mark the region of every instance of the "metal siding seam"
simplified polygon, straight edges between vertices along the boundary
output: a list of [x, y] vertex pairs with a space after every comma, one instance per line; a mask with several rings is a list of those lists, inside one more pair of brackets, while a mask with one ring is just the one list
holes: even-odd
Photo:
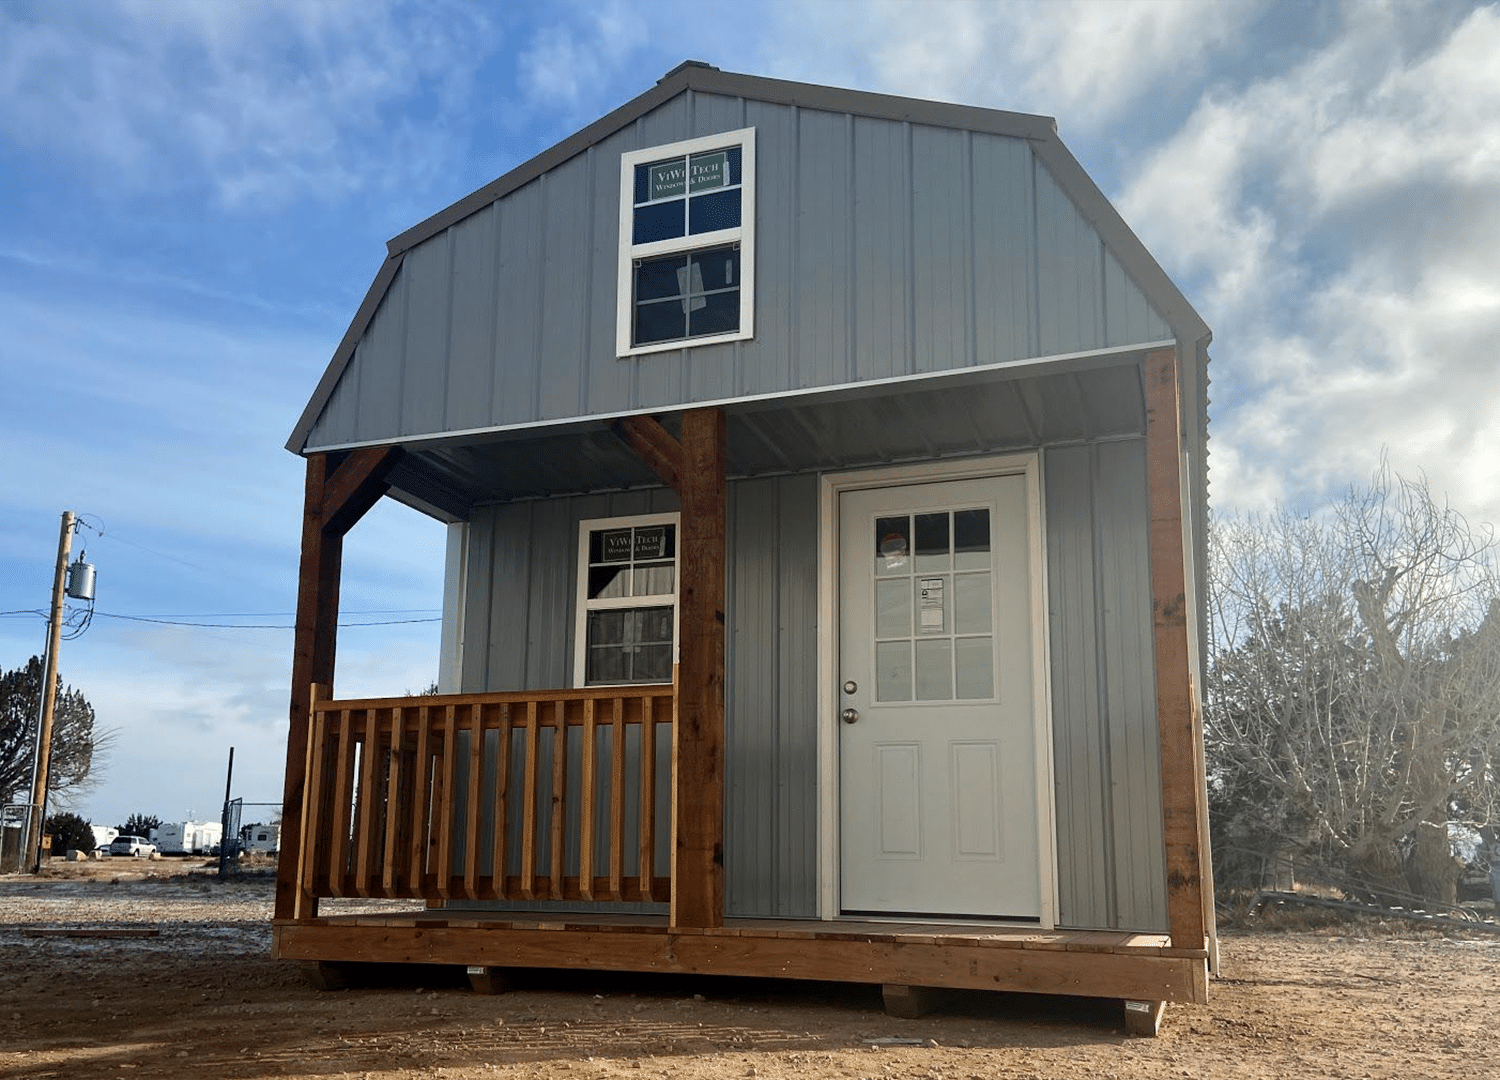
[[857, 189], [856, 185], [857, 167], [856, 124], [853, 114], [846, 114], [847, 150], [846, 177], [846, 204], [848, 208], [846, 286], [845, 300], [846, 312], [846, 383], [852, 384], [858, 379], [858, 346], [859, 342], [858, 299], [859, 278], [858, 271], [856, 213]]
[[970, 367], [978, 365], [977, 284], [977, 248], [975, 237], [977, 231], [976, 190], [977, 180], [974, 165], [974, 137], [972, 131], [965, 131], [963, 137], [965, 206], [963, 212], [963, 224], [965, 291], [967, 342], [963, 364]]
[[1040, 164], [1033, 149], [1028, 145], [1028, 156], [1031, 167], [1028, 171], [1029, 188], [1027, 195], [1030, 207], [1031, 241], [1028, 257], [1029, 270], [1028, 291], [1029, 324], [1027, 345], [1029, 355], [1038, 355], [1042, 352], [1041, 315], [1041, 202], [1037, 173]]
[[[1092, 556], [1095, 572], [1093, 586], [1094, 651], [1096, 658], [1096, 678], [1093, 690], [1097, 701], [1098, 730], [1101, 758], [1098, 764], [1102, 780], [1099, 807], [1104, 879], [1099, 883], [1105, 911], [1100, 926], [1112, 928], [1118, 925], [1119, 911], [1118, 883], [1113, 872], [1118, 857], [1117, 840], [1113, 810], [1116, 780], [1113, 766], [1115, 753], [1108, 687], [1111, 665], [1106, 634], [1105, 609], [1109, 601], [1103, 568], [1107, 539], [1104, 534], [1102, 504], [1107, 495], [1103, 490], [1098, 446], [1088, 446], [1091, 497], [1090, 504], [1093, 549]], [[1127, 772], [1124, 782], [1128, 784], [1130, 779]]]
[[778, 663], [783, 692], [779, 701], [781, 766], [784, 792], [778, 847], [784, 854], [780, 904], [776, 913], [783, 917], [815, 917], [818, 903], [818, 692], [817, 647], [818, 545], [817, 478], [811, 473], [777, 480], [782, 527], [778, 579], [782, 591], [778, 635], [783, 640]]
[[[586, 216], [586, 242], [583, 248], [585, 264], [584, 272], [580, 274], [584, 289], [583, 305], [578, 320], [581, 330], [576, 401], [576, 408], [579, 415], [587, 415], [591, 384], [592, 331], [593, 327], [589, 315], [594, 309], [593, 275], [587, 272], [587, 264], [592, 258], [594, 251], [594, 240], [597, 215], [589, 212]], [[589, 146], [586, 156], [585, 192], [591, 196], [596, 186], [597, 159], [594, 146]], [[586, 197], [582, 202], [588, 206], [592, 201]]]
[[548, 365], [542, 351], [544, 344], [544, 324], [543, 313], [546, 309], [547, 287], [545, 271], [548, 249], [548, 231], [545, 227], [549, 210], [548, 201], [549, 171], [537, 177], [539, 207], [537, 220], [541, 224], [537, 241], [536, 256], [538, 291], [536, 310], [533, 314], [534, 319], [531, 364], [533, 369], [530, 381], [532, 397], [529, 416], [532, 420], [542, 419], [542, 385]]
[[456, 238], [453, 230], [447, 230], [448, 244], [448, 262], [446, 286], [447, 299], [444, 335], [443, 362], [441, 366], [442, 383], [438, 398], [439, 422], [443, 431], [449, 430], [447, 403], [454, 359], [453, 344], [454, 310], [457, 278], [455, 272], [456, 248]]
[[905, 249], [902, 263], [906, 278], [904, 294], [905, 310], [904, 373], [918, 372], [916, 345], [917, 304], [916, 299], [916, 217], [914, 137], [913, 124], [904, 121], [901, 127], [903, 139], [903, 174], [904, 184], [901, 190], [905, 199]]

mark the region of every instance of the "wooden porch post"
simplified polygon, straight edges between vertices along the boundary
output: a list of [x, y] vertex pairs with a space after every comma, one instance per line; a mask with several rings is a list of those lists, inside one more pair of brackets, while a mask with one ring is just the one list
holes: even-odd
[[704, 408], [683, 412], [680, 443], [652, 417], [636, 416], [615, 421], [612, 430], [680, 496], [681, 522], [678, 546], [680, 634], [673, 731], [672, 805], [673, 810], [670, 925], [701, 928], [722, 926], [724, 912], [723, 837], [724, 767], [727, 454], [726, 421], [722, 408]]
[[1173, 948], [1204, 948], [1207, 931], [1202, 863], [1207, 841], [1200, 831], [1205, 793], [1198, 752], [1201, 724], [1199, 705], [1191, 679], [1187, 625], [1189, 599], [1186, 588], [1180, 459], [1182, 444], [1176, 349], [1148, 352], [1144, 366], [1148, 500], [1156, 695], [1159, 730], [1169, 932]]
[[331, 691], [334, 675], [343, 537], [389, 488], [385, 479], [403, 451], [393, 447], [374, 447], [353, 452], [333, 467], [327, 454], [311, 455], [307, 462], [287, 748], [280, 847], [274, 917], [280, 919], [316, 917], [317, 899], [302, 893], [298, 872], [301, 849], [312, 687], [315, 682]]
[[724, 784], [726, 545], [726, 422], [721, 408], [691, 410], [683, 414], [680, 482], [681, 526], [678, 550], [680, 580], [679, 603], [680, 640], [672, 802], [675, 816], [670, 925], [690, 927], [718, 927], [724, 923]]

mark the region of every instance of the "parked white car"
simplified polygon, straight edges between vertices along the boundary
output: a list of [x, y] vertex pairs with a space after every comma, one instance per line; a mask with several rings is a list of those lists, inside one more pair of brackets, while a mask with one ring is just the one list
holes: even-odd
[[119, 835], [109, 844], [109, 851], [111, 855], [127, 855], [135, 857], [148, 857], [157, 853], [156, 845], [142, 837], [129, 835]]

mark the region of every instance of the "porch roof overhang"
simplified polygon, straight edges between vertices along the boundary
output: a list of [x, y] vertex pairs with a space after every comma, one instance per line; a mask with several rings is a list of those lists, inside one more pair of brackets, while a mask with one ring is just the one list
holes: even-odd
[[[949, 372], [722, 404], [728, 420], [728, 477], [736, 479], [969, 456], [997, 451], [1143, 436], [1146, 427], [1140, 363], [1146, 352], [1172, 343], [1154, 343], [1101, 353], [1059, 357], [1042, 362]], [[406, 452], [389, 476], [389, 496], [447, 523], [466, 520], [477, 504], [661, 486], [661, 480], [611, 428], [622, 415], [655, 415], [673, 435], [678, 435], [677, 411], [643, 410], [639, 413], [399, 441]]]

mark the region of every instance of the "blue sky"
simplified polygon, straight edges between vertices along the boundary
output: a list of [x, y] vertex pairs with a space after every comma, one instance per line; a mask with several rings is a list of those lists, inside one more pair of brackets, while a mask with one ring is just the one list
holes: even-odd
[[[170, 626], [109, 615], [216, 624], [286, 625], [294, 605], [302, 465], [281, 447], [383, 257], [385, 240], [633, 97], [689, 56], [737, 71], [1056, 116], [1064, 139], [1214, 329], [1213, 498], [1218, 507], [1311, 506], [1368, 476], [1384, 447], [1398, 471], [1421, 472], [1474, 522], [1500, 519], [1500, 396], [1493, 387], [1500, 328], [1500, 8], [1455, 2], [969, 3], [477, 3], [8, 0], [0, 6], [0, 328], [0, 613], [0, 657], [8, 669], [40, 650], [51, 571], [61, 510], [87, 514], [79, 539], [98, 568], [98, 619], [62, 652], [64, 677], [88, 695], [117, 737], [98, 787], [76, 803], [95, 822], [114, 823], [133, 811], [216, 818], [228, 746], [237, 746], [235, 793], [250, 801], [279, 800], [291, 642], [289, 629]], [[441, 603], [443, 528], [398, 505], [382, 505], [352, 533], [345, 556], [344, 620], [340, 642], [339, 693], [415, 691], [436, 677], [437, 623]]]

